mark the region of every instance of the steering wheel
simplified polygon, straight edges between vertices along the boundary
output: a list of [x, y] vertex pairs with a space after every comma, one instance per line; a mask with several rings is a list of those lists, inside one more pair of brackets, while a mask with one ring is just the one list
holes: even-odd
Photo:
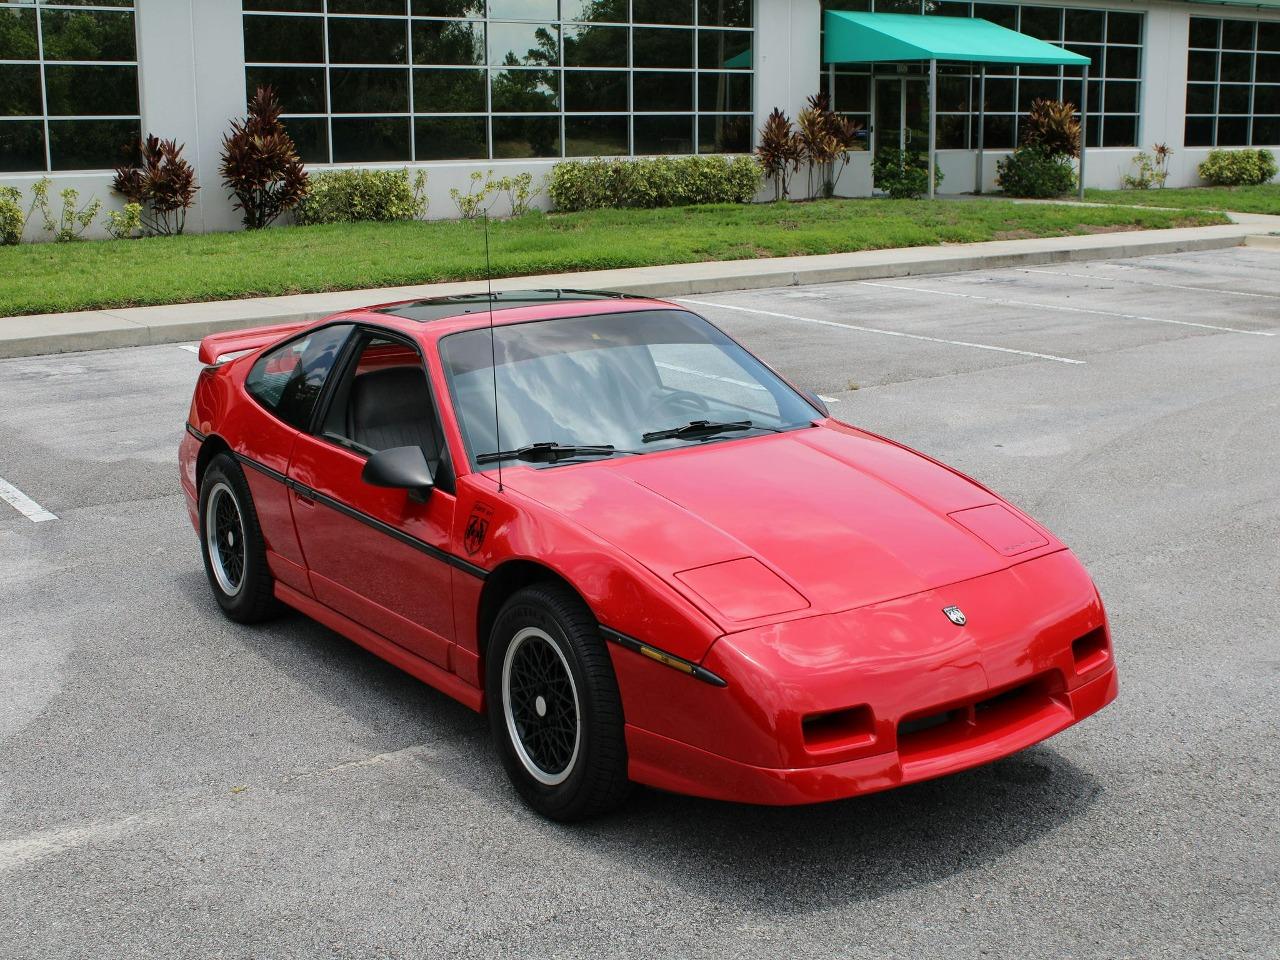
[[650, 406], [650, 410], [659, 410], [663, 415], [670, 414], [687, 422], [696, 419], [706, 419], [706, 415], [712, 411], [705, 397], [687, 390], [672, 390], [654, 398]]

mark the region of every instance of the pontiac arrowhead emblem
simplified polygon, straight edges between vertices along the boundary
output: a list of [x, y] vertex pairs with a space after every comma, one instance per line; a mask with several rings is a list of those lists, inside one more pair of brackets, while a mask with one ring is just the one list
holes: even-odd
[[966, 615], [959, 607], [954, 605], [943, 608], [943, 612], [952, 623], [958, 626], [964, 626], [967, 621]]

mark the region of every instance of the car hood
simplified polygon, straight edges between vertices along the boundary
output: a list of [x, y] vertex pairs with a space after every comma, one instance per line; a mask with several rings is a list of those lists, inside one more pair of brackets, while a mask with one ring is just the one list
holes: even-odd
[[993, 572], [1063, 547], [1056, 539], [974, 482], [916, 452], [841, 424], [825, 423], [787, 433], [717, 442], [673, 451], [544, 469], [509, 470], [505, 483], [623, 550], [676, 588], [728, 632], [774, 620], [835, 612], [905, 596]]

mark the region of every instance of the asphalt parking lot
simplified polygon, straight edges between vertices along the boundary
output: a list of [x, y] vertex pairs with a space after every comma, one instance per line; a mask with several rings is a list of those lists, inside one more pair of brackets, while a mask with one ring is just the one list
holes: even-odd
[[916, 446], [989, 484], [1054, 529], [1089, 566], [1109, 606], [1122, 674], [1118, 702], [1060, 737], [989, 767], [881, 795], [813, 808], [761, 810], [640, 791], [620, 816], [571, 828], [543, 822], [519, 805], [497, 766], [482, 719], [301, 616], [247, 630], [222, 619], [211, 597], [177, 486], [175, 454], [198, 362], [177, 345], [0, 361], [0, 478], [30, 500], [0, 513], [0, 957], [442, 957], [1280, 957], [1280, 253], [1242, 250], [696, 297], [699, 309], [795, 380], [833, 399], [834, 415]]

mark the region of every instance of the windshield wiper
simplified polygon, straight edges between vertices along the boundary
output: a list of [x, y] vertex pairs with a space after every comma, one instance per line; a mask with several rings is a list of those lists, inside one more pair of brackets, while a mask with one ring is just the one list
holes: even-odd
[[555, 463], [561, 460], [583, 456], [611, 456], [615, 454], [627, 454], [633, 451], [620, 450], [611, 445], [567, 445], [549, 441], [528, 444], [513, 450], [501, 451], [480, 454], [475, 458], [478, 464], [492, 463], [508, 459], [516, 459], [528, 462], [541, 463]]
[[729, 432], [744, 431], [750, 429], [761, 429], [779, 432], [773, 428], [757, 426], [750, 420], [727, 422], [696, 420], [679, 427], [649, 432], [642, 434], [642, 441], [648, 443], [660, 440], [676, 438], [683, 439], [699, 439]]

